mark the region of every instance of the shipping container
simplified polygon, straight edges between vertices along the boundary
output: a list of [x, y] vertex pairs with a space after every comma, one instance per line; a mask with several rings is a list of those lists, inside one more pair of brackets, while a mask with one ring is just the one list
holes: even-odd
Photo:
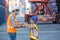
[[5, 10], [4, 6], [0, 5], [0, 25], [4, 23], [5, 21]]
[[5, 6], [5, 0], [0, 0], [0, 4], [4, 6]]
[[[54, 23], [55, 19], [56, 19], [56, 16], [57, 14], [56, 13], [59, 11], [57, 10], [58, 9], [57, 7], [56, 4], [58, 4], [56, 3], [56, 0], [48, 0], [47, 2], [46, 0], [29, 0], [30, 3], [30, 7], [31, 7], [31, 13], [26, 15], [26, 20], [25, 21], [28, 21], [28, 19], [29, 17], [38, 16], [38, 21], [39, 23]], [[37, 14], [35, 15], [36, 12]], [[33, 13], [32, 15], [31, 13]], [[28, 17], [28, 16], [30, 16]], [[31, 14], [31, 15], [30, 14]], [[28, 17], [28, 18], [27, 18]]]
[[0, 25], [6, 22], [8, 14], [8, 8], [6, 0], [0, 0]]

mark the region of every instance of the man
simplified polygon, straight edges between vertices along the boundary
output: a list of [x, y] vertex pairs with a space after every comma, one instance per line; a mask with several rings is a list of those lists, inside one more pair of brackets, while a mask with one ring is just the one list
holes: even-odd
[[18, 15], [19, 9], [17, 6], [14, 6], [12, 12], [8, 17], [7, 22], [7, 27], [8, 25], [7, 31], [11, 40], [16, 40], [16, 36], [17, 28], [19, 28], [19, 24], [16, 18], [17, 13]]

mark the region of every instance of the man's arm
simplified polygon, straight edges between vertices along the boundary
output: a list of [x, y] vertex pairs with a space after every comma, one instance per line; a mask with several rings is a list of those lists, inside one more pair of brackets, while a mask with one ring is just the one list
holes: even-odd
[[12, 23], [12, 27], [15, 28], [19, 28], [19, 26], [18, 21], [14, 19], [13, 15], [11, 18]]

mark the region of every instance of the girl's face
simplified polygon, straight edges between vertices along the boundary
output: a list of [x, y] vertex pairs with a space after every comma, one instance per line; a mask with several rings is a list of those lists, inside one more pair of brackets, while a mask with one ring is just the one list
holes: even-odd
[[31, 18], [30, 23], [34, 23], [34, 22]]

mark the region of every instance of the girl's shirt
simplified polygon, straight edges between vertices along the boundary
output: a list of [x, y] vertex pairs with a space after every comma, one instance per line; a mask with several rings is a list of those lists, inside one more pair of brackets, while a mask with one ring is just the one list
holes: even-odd
[[34, 38], [34, 40], [37, 36], [38, 38], [38, 31], [37, 33], [38, 27], [35, 23], [34, 25], [34, 28], [31, 28], [30, 31], [30, 38]]

